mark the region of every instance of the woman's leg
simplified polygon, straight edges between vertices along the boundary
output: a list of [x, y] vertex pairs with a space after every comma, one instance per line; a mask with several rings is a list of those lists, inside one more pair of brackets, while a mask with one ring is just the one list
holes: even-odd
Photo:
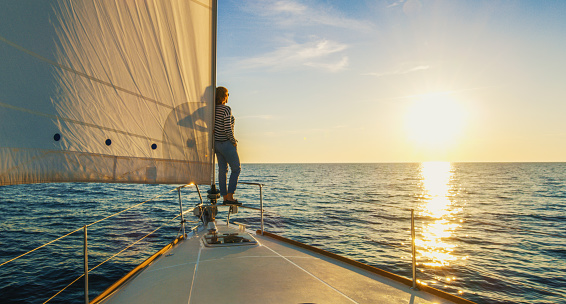
[[[225, 200], [234, 200], [233, 195], [236, 191], [238, 179], [241, 171], [241, 165], [237, 149], [231, 142], [216, 142], [215, 147], [216, 155], [218, 160], [219, 170], [218, 177], [220, 192], [224, 199]], [[228, 166], [229, 164], [231, 173], [227, 190], [226, 187], [226, 182]]]
[[239, 157], [237, 149], [234, 145], [227, 141], [226, 144], [222, 152], [226, 162], [229, 164], [231, 173], [227, 191], [227, 200], [234, 200], [233, 195], [236, 191], [238, 179], [241, 171], [241, 166]]
[[223, 155], [222, 143], [218, 142], [215, 142], [215, 153], [217, 158], [218, 164], [218, 178], [220, 194], [226, 199], [227, 193], [227, 187], [226, 180], [227, 178], [228, 164], [224, 156]]

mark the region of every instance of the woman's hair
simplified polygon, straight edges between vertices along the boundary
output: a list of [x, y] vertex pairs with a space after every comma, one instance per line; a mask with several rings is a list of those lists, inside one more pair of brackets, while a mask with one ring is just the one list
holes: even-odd
[[222, 104], [223, 100], [227, 97], [228, 93], [228, 92], [227, 88], [221, 86], [216, 88], [216, 93], [215, 104], [218, 105]]

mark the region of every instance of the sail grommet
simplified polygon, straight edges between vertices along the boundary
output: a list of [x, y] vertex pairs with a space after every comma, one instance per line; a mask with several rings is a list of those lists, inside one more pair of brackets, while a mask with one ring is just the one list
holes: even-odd
[[106, 145], [109, 146], [111, 145], [112, 141], [109, 139], [108, 138], [105, 142]]
[[53, 137], [54, 141], [59, 141], [61, 139], [61, 135], [58, 133], [56, 133]]
[[151, 148], [154, 150], [158, 149], [157, 148], [157, 146], [155, 143], [151, 145]]

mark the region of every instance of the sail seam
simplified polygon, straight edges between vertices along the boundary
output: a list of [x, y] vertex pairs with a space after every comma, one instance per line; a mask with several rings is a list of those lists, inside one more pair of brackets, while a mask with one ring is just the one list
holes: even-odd
[[[49, 151], [42, 151], [42, 154], [31, 158], [29, 159], [25, 162], [18, 165], [14, 166], [8, 168], [2, 172], [0, 172], [0, 176], [4, 176], [8, 173], [12, 171], [16, 170], [24, 165], [33, 163], [34, 162], [48, 155], [49, 155]], [[9, 148], [8, 149], [15, 150], [19, 150], [21, 149]], [[6, 148], [0, 147], [0, 149], [4, 149]], [[35, 149], [28, 149], [31, 150], [37, 150]], [[19, 181], [15, 181], [16, 183]]]
[[68, 122], [94, 128], [101, 130], [112, 132], [138, 138], [145, 139], [149, 141], [156, 142], [166, 145], [180, 148], [185, 149], [189, 149], [189, 147], [184, 146], [175, 144], [165, 141], [161, 139], [157, 139], [141, 135], [106, 127], [101, 126], [94, 124], [80, 121], [55, 115], [45, 113], [15, 106], [0, 101], [0, 106], [6, 108], [23, 112], [52, 119], [59, 119]]
[[[131, 160], [132, 157], [118, 156], [90, 153], [70, 151], [40, 150], [42, 154], [32, 158], [27, 162], [11, 167], [0, 173], [0, 177], [6, 175], [24, 165], [35, 162], [52, 154], [69, 154], [93, 156], [98, 156], [104, 158], [113, 158], [116, 162], [121, 159], [126, 160]], [[161, 162], [205, 165], [208, 163], [204, 162], [187, 161], [164, 159], [157, 159], [137, 157], [133, 157], [133, 159], [145, 161]], [[103, 181], [107, 182], [112, 181], [117, 181], [115, 171], [113, 179], [108, 175], [93, 170], [85, 169], [86, 171], [107, 178], [101, 178], [95, 181]], [[90, 179], [83, 180], [79, 179], [60, 179], [59, 182], [64, 182], [66, 181], [71, 182], [94, 181]], [[21, 150], [37, 150], [39, 149], [23, 148], [12, 148], [0, 147], [0, 149]], [[12, 184], [23, 184], [30, 181], [24, 180], [12, 180]], [[123, 173], [119, 177], [121, 178], [126, 175], [141, 169], [139, 169]], [[197, 183], [197, 180], [191, 180], [190, 183]], [[40, 177], [37, 182], [42, 182]], [[2, 181], [0, 179], [0, 185], [3, 185]], [[69, 161], [75, 161], [73, 160], [68, 160]]]
[[89, 156], [100, 156], [110, 158], [124, 159], [129, 160], [133, 159], [149, 161], [166, 162], [178, 163], [187, 164], [208, 164], [208, 162], [202, 161], [191, 161], [170, 159], [160, 158], [140, 157], [130, 156], [118, 156], [110, 154], [94, 153], [76, 151], [62, 150], [52, 150], [32, 148], [24, 148], [4, 147], [0, 147], [0, 149], [6, 149], [18, 151], [18, 150], [41, 151], [44, 153], [50, 153], [73, 154], [77, 154]]
[[105, 85], [114, 89], [131, 95], [153, 103], [160, 106], [171, 109], [174, 109], [174, 107], [145, 96], [135, 92], [129, 90], [115, 85], [111, 83], [97, 78], [58, 63], [29, 50], [17, 44], [10, 41], [2, 36], [0, 36], [0, 41], [1, 41], [25, 53], [42, 61], [51, 65], [73, 73], [78, 75], [89, 79], [95, 82]]

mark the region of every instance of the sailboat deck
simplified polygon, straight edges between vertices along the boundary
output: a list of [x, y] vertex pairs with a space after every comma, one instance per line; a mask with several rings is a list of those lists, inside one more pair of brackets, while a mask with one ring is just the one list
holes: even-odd
[[[420, 291], [413, 291], [408, 286], [335, 259], [264, 236], [254, 235], [259, 244], [251, 245], [216, 247], [206, 247], [201, 240], [204, 232], [200, 232], [192, 237], [176, 245], [109, 297], [102, 303], [415, 303], [454, 303]], [[237, 227], [219, 226], [219, 233], [233, 233], [238, 231]]]

